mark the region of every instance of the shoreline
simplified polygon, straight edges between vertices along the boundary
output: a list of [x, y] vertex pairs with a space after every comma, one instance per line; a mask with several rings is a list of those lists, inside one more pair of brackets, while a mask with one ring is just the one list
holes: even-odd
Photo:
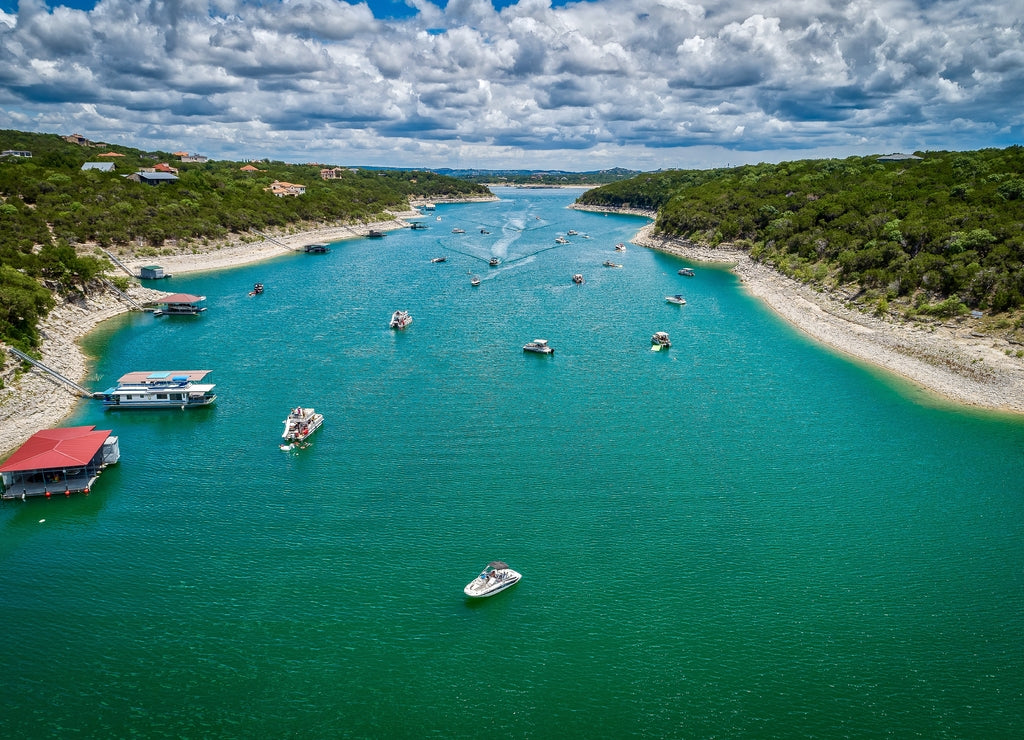
[[815, 340], [846, 355], [904, 378], [925, 391], [962, 406], [997, 412], [1024, 414], [1024, 359], [1010, 355], [1018, 350], [1006, 340], [973, 332], [968, 321], [919, 323], [890, 321], [857, 311], [838, 295], [818, 291], [751, 259], [747, 252], [725, 246], [704, 247], [678, 239], [654, 235], [654, 223], [642, 227], [631, 243], [671, 254], [691, 261], [727, 265], [739, 278], [745, 290], [798, 330]]
[[[1007, 351], [1016, 352], [1007, 341], [973, 333], [969, 325], [896, 323], [858, 312], [835, 296], [819, 292], [753, 261], [745, 251], [723, 247], [712, 248], [654, 235], [653, 222], [641, 228], [630, 242], [693, 261], [728, 265], [748, 291], [794, 327], [819, 342], [856, 359], [895, 373], [925, 390], [962, 406], [1024, 415], [1024, 359], [1008, 356]], [[363, 237], [370, 229], [393, 230], [409, 226], [404, 219], [423, 215], [417, 210], [395, 213], [391, 220], [357, 225], [330, 225], [247, 243], [228, 242], [187, 254], [121, 258], [133, 270], [157, 260], [172, 275], [224, 269], [248, 265], [302, 249], [305, 244]], [[0, 393], [0, 458], [5, 458], [34, 433], [57, 425], [71, 414], [81, 397], [55, 379], [33, 368], [14, 379], [13, 369], [20, 364], [9, 354]], [[78, 343], [102, 322], [133, 308], [110, 291], [59, 303], [41, 324], [41, 362], [70, 379], [83, 384], [92, 363]], [[151, 302], [168, 293], [134, 283], [127, 294], [138, 303]], [[586, 210], [652, 217], [650, 211], [573, 207]]]

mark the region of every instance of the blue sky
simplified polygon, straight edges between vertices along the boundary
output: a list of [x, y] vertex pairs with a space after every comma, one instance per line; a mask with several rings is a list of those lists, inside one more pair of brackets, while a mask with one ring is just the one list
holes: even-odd
[[350, 3], [342, 0], [0, 0], [0, 128], [83, 134], [91, 139], [146, 148], [195, 151], [216, 158], [261, 158], [369, 165], [593, 170], [618, 166], [646, 170], [904, 151], [996, 147], [1020, 144], [1024, 121], [1024, 0], [591, 0], [583, 2], [540, 0], [469, 0]]

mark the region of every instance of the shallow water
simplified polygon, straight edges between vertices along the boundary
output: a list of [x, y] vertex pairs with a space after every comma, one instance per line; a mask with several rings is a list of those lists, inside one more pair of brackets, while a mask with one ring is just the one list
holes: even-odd
[[[5, 736], [437, 737], [835, 737], [839, 736], [1018, 737], [1024, 729], [1024, 424], [1015, 418], [962, 410], [812, 343], [744, 294], [732, 273], [697, 264], [694, 279], [677, 276], [682, 260], [632, 246], [614, 253], [645, 221], [566, 210], [575, 190], [499, 190], [500, 203], [439, 205], [428, 229], [336, 244], [327, 255], [290, 255], [251, 267], [172, 279], [162, 287], [207, 295], [210, 309], [199, 319], [129, 315], [105, 323], [86, 343], [98, 359], [89, 385], [100, 390], [131, 369], [213, 369], [219, 397], [212, 409], [112, 412], [85, 401], [70, 421], [110, 428], [121, 438], [122, 462], [104, 473], [88, 497], [0, 505], [0, 606]], [[522, 583], [492, 599], [467, 603], [461, 588], [495, 557], [523, 573]], [[312, 405], [327, 418], [309, 448], [283, 452], [277, 446], [289, 407]], [[557, 349], [553, 357], [522, 353], [522, 344], [540, 336]], [[415, 317], [404, 332], [388, 330], [389, 315], [400, 307]], [[650, 352], [651, 333], [669, 331], [672, 349]], [[554, 244], [571, 227], [592, 238]], [[668, 305], [663, 297], [679, 291], [688, 305]], [[257, 280], [267, 286], [263, 296], [246, 296]]]

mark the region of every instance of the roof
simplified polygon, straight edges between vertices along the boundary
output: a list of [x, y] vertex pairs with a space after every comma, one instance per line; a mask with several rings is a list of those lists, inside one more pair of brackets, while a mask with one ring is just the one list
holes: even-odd
[[121, 384], [133, 384], [166, 382], [179, 377], [185, 377], [192, 382], [200, 381], [212, 372], [211, 370], [173, 370], [171, 371], [133, 371], [122, 376], [118, 381]]
[[113, 151], [105, 153], [99, 154], [96, 156], [109, 157], [122, 157], [126, 155], [119, 153]]
[[111, 433], [111, 430], [96, 430], [93, 425], [42, 430], [31, 437], [0, 467], [0, 472], [9, 472], [53, 469], [86, 466], [101, 448]]
[[154, 171], [150, 172], [141, 171], [136, 173], [141, 179], [152, 180], [156, 180], [177, 181], [179, 178], [171, 172]]
[[165, 296], [154, 301], [154, 303], [164, 304], [195, 303], [205, 300], [207, 297], [183, 293], [178, 293]]
[[115, 165], [111, 162], [85, 162], [80, 169], [84, 170], [91, 170], [112, 171]]

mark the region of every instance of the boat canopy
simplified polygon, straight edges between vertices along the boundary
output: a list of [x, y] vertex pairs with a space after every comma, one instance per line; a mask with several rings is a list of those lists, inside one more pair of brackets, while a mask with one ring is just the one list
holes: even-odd
[[506, 563], [502, 561], [493, 561], [488, 563], [487, 567], [490, 568], [497, 569], [495, 570], [509, 569], [510, 566]]

